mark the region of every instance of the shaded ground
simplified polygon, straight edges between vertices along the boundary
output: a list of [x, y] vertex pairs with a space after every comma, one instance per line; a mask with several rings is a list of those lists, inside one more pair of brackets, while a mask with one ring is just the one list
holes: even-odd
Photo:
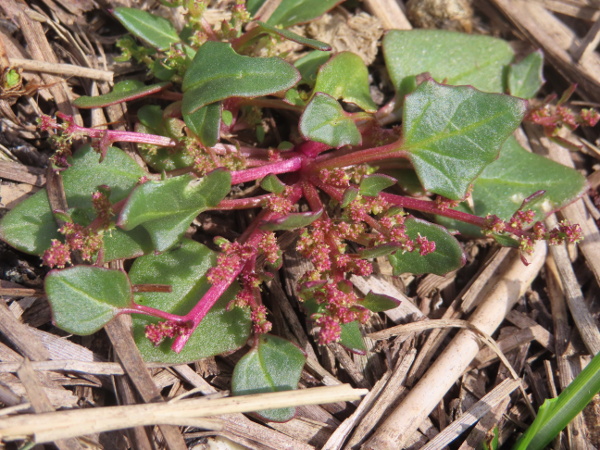
[[[300, 383], [303, 388], [344, 383], [370, 390], [362, 403], [335, 402], [321, 406], [300, 406], [298, 417], [289, 422], [265, 424], [236, 413], [209, 423], [164, 417], [166, 407], [149, 405], [147, 411], [117, 418], [118, 425], [135, 428], [98, 434], [86, 425], [110, 421], [115, 414], [104, 415], [104, 406], [152, 403], [182, 395], [194, 389], [205, 395], [227, 391], [236, 354], [199, 361], [191, 365], [158, 368], [144, 364], [131, 341], [127, 317], [116, 320], [92, 337], [67, 336], [51, 325], [49, 308], [41, 290], [44, 273], [37, 260], [0, 244], [1, 287], [0, 318], [0, 413], [22, 415], [74, 408], [95, 410], [93, 418], [58, 417], [58, 421], [22, 416], [41, 429], [67, 423], [76, 431], [86, 430], [87, 437], [56, 441], [59, 448], [102, 445], [106, 448], [183, 448], [203, 445], [208, 436], [224, 436], [247, 447], [260, 449], [357, 448], [369, 439], [367, 448], [397, 448], [401, 439], [406, 448], [460, 448], [475, 448], [497, 426], [501, 442], [510, 442], [532, 419], [528, 404], [537, 410], [543, 399], [559, 393], [600, 349], [597, 300], [600, 277], [600, 242], [594, 193], [599, 184], [597, 130], [567, 138], [582, 148], [572, 153], [548, 140], [535, 128], [524, 129], [533, 150], [581, 170], [588, 178], [592, 194], [565, 209], [560, 215], [583, 227], [585, 240], [578, 248], [539, 248], [529, 267], [524, 267], [517, 254], [483, 242], [466, 244], [470, 262], [458, 272], [444, 277], [434, 276], [391, 278], [384, 266], [376, 277], [354, 283], [366, 292], [375, 286], [404, 300], [402, 307], [386, 316], [375, 316], [366, 330], [371, 347], [367, 355], [352, 355], [338, 345], [315, 347], [290, 286], [301, 271], [301, 261], [289, 257], [279, 280], [270, 286], [271, 308], [276, 328], [287, 331], [307, 351], [309, 361]], [[0, 67], [22, 67], [26, 84], [0, 93], [0, 147], [1, 205], [5, 212], [45, 184], [46, 162], [51, 152], [35, 124], [38, 113], [79, 115], [69, 103], [80, 94], [109, 92], [112, 81], [140, 69], [114, 60], [118, 53], [113, 44], [122, 31], [105, 10], [118, 4], [87, 1], [30, 1], [4, 0], [0, 6]], [[600, 103], [600, 57], [596, 51], [600, 8], [590, 1], [494, 0], [477, 2], [473, 15], [459, 0], [443, 11], [437, 2], [421, 2], [408, 19], [394, 1], [368, 0], [360, 14], [340, 9], [304, 31], [317, 39], [346, 46], [372, 61], [381, 30], [415, 25], [452, 28], [504, 37], [522, 47], [543, 49], [547, 62], [545, 94], [564, 91], [570, 83], [578, 83], [579, 101], [592, 105]], [[599, 448], [598, 403], [593, 403], [569, 428], [555, 448]], [[494, 336], [496, 346], [465, 330], [476, 307], [486, 322], [500, 321], [506, 310], [510, 310]], [[102, 122], [124, 127], [128, 119], [124, 106], [116, 104], [100, 113]], [[140, 427], [139, 416], [153, 423], [171, 423], [185, 426]], [[474, 360], [461, 363], [459, 355], [481, 348]], [[223, 16], [218, 4], [207, 15], [216, 23]], [[226, 226], [219, 216], [197, 224]], [[433, 18], [425, 6], [429, 3], [445, 13]], [[500, 363], [498, 354], [503, 354], [510, 366]], [[140, 6], [122, 0], [120, 6]], [[392, 328], [396, 323], [409, 323], [402, 328]], [[5, 432], [0, 415], [0, 434]], [[432, 411], [424, 405], [438, 404]]]

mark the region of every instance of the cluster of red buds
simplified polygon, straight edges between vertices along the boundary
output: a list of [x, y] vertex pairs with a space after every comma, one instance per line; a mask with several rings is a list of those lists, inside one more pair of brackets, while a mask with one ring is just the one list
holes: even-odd
[[99, 253], [103, 245], [103, 232], [111, 227], [113, 214], [112, 209], [112, 205], [109, 199], [110, 189], [106, 186], [99, 186], [100, 190], [92, 193], [92, 204], [96, 213], [96, 218], [89, 226], [84, 226], [73, 222], [68, 215], [61, 213], [60, 216], [67, 220], [58, 230], [64, 237], [64, 243], [54, 239], [51, 242], [51, 247], [45, 251], [42, 259], [44, 265], [53, 268], [64, 268], [67, 264], [71, 264], [71, 252], [77, 252], [84, 261], [91, 262], [95, 256]]
[[[567, 221], [562, 221], [554, 228], [549, 231], [542, 222], [535, 222], [532, 227], [531, 225], [535, 217], [535, 212], [531, 210], [518, 210], [510, 219], [505, 221], [494, 215], [490, 215], [486, 217], [484, 226], [482, 230], [485, 234], [508, 235], [514, 237], [518, 243], [518, 247], [524, 255], [531, 255], [534, 249], [534, 245], [536, 241], [545, 240], [551, 245], [558, 245], [564, 243], [577, 243], [583, 240], [583, 233], [579, 224], [571, 224]], [[526, 260], [522, 258], [524, 263], [527, 264]]]
[[565, 127], [570, 130], [574, 130], [580, 126], [585, 126], [594, 127], [600, 120], [600, 113], [594, 109], [582, 109], [578, 112], [565, 104], [573, 93], [575, 91], [576, 85], [571, 86], [555, 104], [551, 103], [558, 97], [554, 94], [546, 98], [541, 105], [530, 110], [525, 119], [542, 126], [547, 136], [553, 137], [557, 136], [561, 128]]
[[173, 338], [185, 334], [189, 331], [186, 323], [177, 323], [173, 321], [162, 321], [154, 324], [150, 324], [145, 327], [145, 336], [156, 346], [160, 345], [166, 338]]

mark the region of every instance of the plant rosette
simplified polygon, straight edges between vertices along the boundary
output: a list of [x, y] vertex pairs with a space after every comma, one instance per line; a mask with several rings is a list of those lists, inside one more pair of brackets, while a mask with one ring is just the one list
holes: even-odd
[[[532, 107], [529, 101], [543, 84], [539, 51], [516, 63], [511, 46], [496, 38], [430, 30], [389, 31], [383, 42], [384, 57], [396, 95], [385, 105], [376, 105], [370, 94], [368, 69], [359, 57], [349, 52], [333, 53], [327, 44], [299, 36], [286, 28], [319, 16], [339, 2], [282, 2], [266, 24], [252, 19], [255, 1], [249, 11], [238, 4], [230, 20], [217, 31], [207, 26], [197, 11], [189, 10], [185, 29], [178, 30], [164, 18], [136, 9], [116, 8], [112, 14], [133, 35], [118, 42], [125, 56], [145, 64], [157, 81], [149, 85], [129, 81], [118, 83], [110, 94], [79, 98], [74, 105], [83, 109], [158, 98], [138, 109], [136, 131], [97, 130], [76, 125], [69, 116], [41, 117], [41, 127], [53, 133], [57, 150], [52, 162], [63, 183], [68, 210], [52, 211], [46, 191], [40, 191], [9, 212], [0, 223], [0, 238], [19, 250], [40, 256], [50, 268], [45, 285], [56, 325], [75, 334], [93, 334], [118, 314], [134, 314], [134, 338], [145, 360], [176, 364], [228, 352], [250, 343], [250, 350], [234, 369], [233, 392], [238, 394], [295, 389], [306, 357], [298, 347], [270, 333], [269, 308], [263, 303], [262, 290], [282, 264], [281, 236], [293, 231], [296, 250], [313, 265], [298, 281], [298, 291], [322, 345], [337, 341], [354, 352], [366, 352], [360, 327], [372, 314], [396, 307], [399, 302], [379, 292], [359, 295], [349, 278], [373, 273], [372, 258], [386, 257], [396, 273], [444, 274], [462, 267], [466, 258], [456, 234], [483, 236], [520, 249], [524, 262], [538, 239], [554, 244], [581, 240], [579, 226], [565, 223], [547, 231], [542, 222], [547, 215], [576, 199], [586, 188], [585, 178], [573, 170], [526, 151], [511, 137], [524, 119], [532, 119], [551, 133], [565, 124], [551, 114]], [[188, 238], [188, 228], [200, 213], [255, 210], [254, 218], [235, 240], [216, 237], [212, 249]], [[280, 40], [292, 40], [314, 50], [293, 65], [280, 56], [257, 56], [264, 46], [274, 55]], [[133, 141], [150, 170], [143, 169], [115, 145]], [[573, 124], [595, 125], [595, 111], [571, 111]], [[293, 417], [294, 410], [268, 410], [260, 413], [265, 419], [282, 421]], [[92, 143], [71, 154], [70, 141], [86, 135]], [[129, 259], [128, 272], [105, 268], [106, 262]], [[251, 182], [255, 189], [238, 189]]]

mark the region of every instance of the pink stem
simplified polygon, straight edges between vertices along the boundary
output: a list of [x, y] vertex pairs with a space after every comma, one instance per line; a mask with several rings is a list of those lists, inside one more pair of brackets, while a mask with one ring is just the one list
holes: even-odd
[[475, 215], [447, 208], [439, 208], [434, 202], [416, 199], [383, 192], [379, 195], [389, 202], [395, 205], [409, 209], [416, 210], [427, 213], [440, 215], [446, 217], [474, 225], [481, 228], [485, 227], [486, 223], [485, 222], [486, 219]]
[[299, 156], [294, 156], [286, 160], [254, 168], [231, 172], [232, 181], [232, 185], [260, 179], [269, 174], [280, 174], [299, 170], [302, 166], [303, 157]]
[[169, 321], [177, 323], [184, 323], [188, 320], [186, 316], [182, 316], [174, 314], [158, 309], [143, 305], [138, 304], [134, 302], [131, 306], [127, 308], [123, 308], [119, 310], [119, 314], [141, 314], [160, 318]]
[[[178, 353], [182, 350], [192, 334], [206, 315], [242, 271], [248, 260], [253, 258], [257, 255], [255, 254], [246, 259], [241, 261], [235, 266], [226, 279], [219, 281], [212, 285], [191, 311], [181, 319], [190, 324], [185, 334], [179, 335], [174, 341], [171, 347], [172, 350]], [[240, 239], [241, 242], [259, 251], [259, 245], [264, 233], [258, 226], [265, 221], [281, 218], [281, 214], [270, 212], [266, 212], [263, 214], [259, 214], [247, 230], [248, 234], [245, 233]], [[294, 203], [298, 201], [301, 195], [300, 189], [294, 189], [289, 198]]]

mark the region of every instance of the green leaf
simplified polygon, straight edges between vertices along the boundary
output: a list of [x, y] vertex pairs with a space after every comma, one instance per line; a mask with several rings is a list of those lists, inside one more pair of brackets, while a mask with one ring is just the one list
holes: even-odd
[[[104, 162], [99, 164], [99, 155], [88, 145], [78, 150], [73, 157], [72, 166], [62, 173], [64, 187], [70, 214], [82, 225], [88, 225], [95, 216], [91, 201], [92, 194], [101, 185], [108, 185], [111, 189], [110, 200], [114, 203], [124, 199], [145, 173], [131, 158], [122, 151], [113, 147], [109, 148]], [[40, 255], [51, 246], [51, 239], [58, 239], [62, 236], [57, 231], [58, 226], [54, 219], [46, 190], [41, 190], [9, 211], [0, 222], [0, 238], [12, 246], [26, 253]], [[104, 235], [105, 246], [109, 246], [112, 238], [109, 232]]]
[[462, 248], [456, 239], [444, 228], [419, 219], [410, 218], [405, 221], [407, 235], [412, 239], [416, 239], [420, 235], [425, 237], [430, 241], [434, 241], [436, 245], [435, 251], [424, 256], [420, 255], [418, 251], [408, 252], [403, 253], [401, 250], [388, 256], [390, 262], [396, 275], [407, 273], [419, 274], [432, 273], [439, 275], [443, 275], [451, 271], [459, 268], [464, 264], [465, 258]]
[[275, 174], [269, 174], [261, 180], [260, 186], [265, 190], [273, 193], [280, 194], [284, 192], [286, 185], [282, 182], [279, 179]]
[[149, 233], [156, 249], [160, 251], [166, 250], [176, 243], [183, 235], [194, 218], [202, 211], [215, 206], [226, 196], [230, 188], [230, 173], [223, 170], [217, 170], [200, 179], [188, 174], [160, 181], [149, 181], [137, 187], [132, 193], [122, 210], [117, 225], [126, 230], [131, 230], [138, 226], [142, 225]]
[[[493, 214], [506, 221], [521, 207], [523, 200], [542, 189], [546, 193], [530, 201], [525, 208], [535, 211], [534, 221], [544, 220], [549, 214], [570, 203], [584, 192], [587, 186], [585, 177], [573, 169], [562, 165], [542, 156], [526, 151], [512, 135], [502, 147], [499, 158], [487, 167], [473, 184], [472, 198], [474, 209], [472, 210], [464, 203], [459, 209], [482, 217]], [[447, 227], [458, 230], [465, 234], [473, 236], [482, 236], [479, 228], [471, 226], [446, 218], [438, 217], [437, 221]]]
[[91, 266], [76, 266], [68, 269], [51, 271], [45, 279], [45, 290], [52, 308], [53, 318], [56, 325], [67, 332], [82, 335], [88, 335], [97, 331], [118, 314], [120, 309], [130, 306], [132, 296], [131, 285], [126, 274], [119, 270], [112, 270]]
[[324, 52], [315, 50], [302, 57], [295, 61], [294, 65], [300, 73], [302, 78], [301, 79], [300, 84], [307, 84], [312, 88], [316, 82], [318, 70], [321, 66], [327, 62], [331, 55], [331, 52]]
[[367, 67], [359, 56], [350, 52], [341, 52], [332, 58], [320, 68], [317, 77], [314, 92], [321, 92], [329, 95], [336, 99], [341, 99], [346, 102], [355, 104], [367, 112], [374, 112], [378, 108], [371, 98], [370, 91]]
[[200, 141], [204, 145], [208, 147], [213, 147], [218, 141], [220, 136], [221, 116], [221, 101], [205, 106], [189, 114], [183, 114], [183, 119], [190, 130]]
[[155, 250], [150, 236], [146, 230], [140, 227], [133, 230], [127, 231], [117, 228], [106, 231], [103, 236], [104, 248], [104, 255], [103, 253], [104, 263], [118, 259], [128, 259], [141, 256], [150, 253]]
[[534, 97], [544, 83], [543, 72], [543, 56], [542, 52], [538, 50], [530, 54], [518, 63], [510, 64], [508, 72], [508, 89], [511, 95], [518, 97], [530, 99]]
[[347, 145], [358, 145], [361, 141], [361, 136], [359, 131], [353, 120], [347, 115], [339, 103], [332, 97], [326, 94], [321, 93], [317, 93], [308, 104], [301, 117], [299, 128], [301, 133], [306, 139], [324, 143], [337, 148]]
[[[147, 292], [134, 294], [137, 303], [183, 316], [193, 308], [210, 286], [205, 274], [216, 262], [215, 254], [205, 246], [192, 240], [184, 239], [180, 246], [159, 255], [152, 254], [136, 259], [129, 274], [132, 283], [137, 284], [154, 283], [169, 284], [173, 290], [168, 293], [160, 292]], [[133, 332], [136, 343], [145, 360], [151, 362], [159, 362], [169, 364], [180, 364], [189, 363], [200, 359], [235, 350], [245, 344], [250, 334], [251, 321], [247, 310], [236, 307], [228, 308], [238, 289], [237, 285], [232, 285], [204, 318], [180, 353], [173, 352], [170, 348], [172, 342], [166, 341], [155, 347], [145, 336], [145, 326], [159, 320], [148, 316], [133, 315]]]
[[[116, 84], [112, 92], [103, 95], [95, 96], [82, 96], [76, 99], [73, 103], [77, 108], [84, 109], [88, 109], [108, 106], [132, 100], [151, 95], [161, 91], [172, 84], [169, 82], [163, 82], [150, 85], [144, 85], [140, 83], [130, 83], [131, 79]], [[119, 89], [120, 83], [128, 83], [120, 87], [126, 86], [126, 88]]]
[[395, 308], [400, 305], [401, 301], [398, 300], [393, 297], [383, 294], [378, 294], [370, 291], [366, 296], [359, 304], [373, 312], [382, 312], [391, 309]]
[[13, 69], [8, 69], [5, 73], [4, 85], [3, 88], [8, 89], [10, 89], [16, 87], [21, 81], [21, 76], [17, 70]]
[[359, 190], [353, 187], [350, 187], [344, 191], [343, 197], [340, 206], [343, 208], [347, 207], [349, 204], [357, 198], [359, 194]]
[[345, 324], [341, 324], [341, 330], [340, 339], [339, 343], [347, 349], [355, 353], [365, 355], [367, 350], [366, 348], [360, 326], [357, 321], [353, 321]]
[[286, 29], [278, 28], [263, 22], [257, 21], [256, 23], [258, 28], [264, 32], [270, 34], [282, 37], [286, 39], [300, 44], [307, 47], [322, 51], [331, 51], [331, 46], [323, 42], [305, 37]]
[[296, 24], [308, 22], [322, 15], [344, 0], [282, 0], [277, 8], [268, 19], [267, 23], [271, 25], [278, 26], [286, 28]]
[[182, 88], [184, 93], [183, 98], [182, 111], [184, 115], [193, 113], [204, 106], [231, 97], [253, 97], [272, 94], [289, 89], [299, 81], [300, 75], [294, 67], [278, 57], [260, 58], [239, 55], [232, 48], [230, 44], [219, 42], [209, 41], [202, 45], [196, 54], [184, 77]]
[[[285, 391], [296, 389], [305, 361], [305, 356], [299, 348], [287, 340], [271, 335], [260, 335], [257, 345], [239, 360], [234, 369], [232, 381], [232, 390], [234, 395], [246, 395], [260, 393]], [[268, 420], [280, 422], [290, 420], [295, 415], [295, 408], [268, 409], [257, 411], [260, 415]]]
[[557, 398], [545, 400], [540, 408], [537, 416], [531, 426], [519, 440], [515, 446], [514, 450], [544, 450], [558, 434], [562, 430], [589, 404], [600, 390], [600, 354], [596, 354], [591, 361]]
[[485, 167], [497, 158], [501, 146], [520, 124], [526, 109], [526, 101], [506, 95], [484, 93], [470, 87], [457, 87], [440, 85], [432, 81], [428, 81], [421, 84], [416, 91], [406, 97], [403, 112], [404, 150], [409, 151], [409, 156], [424, 187], [431, 192], [453, 199], [460, 199], [465, 196], [469, 186]]
[[389, 187], [394, 186], [397, 182], [395, 179], [389, 176], [381, 174], [375, 174], [364, 177], [360, 184], [359, 188], [360, 194], [367, 196], [376, 196], [383, 190]]
[[166, 19], [139, 9], [122, 7], [114, 8], [113, 14], [125, 28], [135, 36], [161, 51], [169, 50], [171, 45], [181, 41], [173, 25]]
[[412, 30], [408, 31], [390, 30], [383, 39], [383, 46], [386, 65], [393, 83], [398, 91], [403, 80], [407, 77], [427, 72], [437, 81], [452, 85], [471, 85], [485, 92], [505, 92], [504, 77], [505, 66], [512, 62], [515, 53], [507, 42], [487, 36], [466, 34], [441, 30]]
[[309, 225], [316, 220], [323, 214], [323, 210], [315, 212], [291, 213], [278, 219], [267, 222], [261, 225], [262, 229], [274, 231], [281, 230], [295, 230]]

